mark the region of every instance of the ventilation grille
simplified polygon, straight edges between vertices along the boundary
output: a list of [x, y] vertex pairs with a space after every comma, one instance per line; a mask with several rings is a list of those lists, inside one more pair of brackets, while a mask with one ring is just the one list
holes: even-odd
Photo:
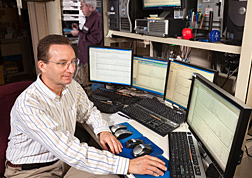
[[148, 21], [144, 21], [140, 20], [140, 21], [137, 20], [136, 22], [137, 26], [142, 27], [147, 27], [147, 25]]
[[120, 18], [120, 30], [123, 31], [127, 31], [131, 32], [130, 25], [130, 23], [128, 19], [126, 18]]
[[149, 31], [152, 32], [157, 32], [164, 33], [165, 31], [165, 23], [161, 22], [152, 22], [150, 23], [149, 24]]

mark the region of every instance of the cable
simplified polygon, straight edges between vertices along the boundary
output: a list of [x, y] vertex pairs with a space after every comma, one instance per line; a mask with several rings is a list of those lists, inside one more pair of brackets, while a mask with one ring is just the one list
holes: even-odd
[[[249, 154], [248, 149], [245, 143], [245, 151], [247, 155], [251, 158], [252, 158], [252, 155]], [[251, 141], [252, 139], [252, 138], [248, 138], [250, 139], [246, 139], [246, 141]], [[251, 134], [247, 134], [250, 135], [251, 137]]]
[[245, 144], [245, 150], [247, 155], [251, 158], [252, 158], [252, 154], [251, 156], [248, 152], [247, 146]]
[[227, 82], [230, 77], [236, 72], [238, 71], [238, 67], [231, 73], [227, 72], [230, 74], [228, 74], [226, 79], [224, 83], [222, 84], [221, 88], [223, 88]]

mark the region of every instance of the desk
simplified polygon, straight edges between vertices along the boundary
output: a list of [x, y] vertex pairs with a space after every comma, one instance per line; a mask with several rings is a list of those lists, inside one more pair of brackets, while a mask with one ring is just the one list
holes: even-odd
[[[112, 114], [108, 114], [102, 113], [103, 118], [110, 124], [108, 125], [112, 125], [124, 122], [127, 122], [141, 133], [150, 140], [154, 143], [159, 147], [163, 149], [164, 152], [163, 155], [165, 158], [169, 159], [169, 150], [168, 135], [167, 135], [164, 137], [163, 137], [151, 130], [139, 123], [134, 120], [128, 119], [124, 119], [126, 118], [119, 115], [116, 113]], [[85, 124], [83, 124], [83, 126], [97, 142], [98, 144], [99, 142], [99, 141], [89, 126]], [[188, 128], [186, 124], [181, 124], [180, 127], [175, 131], [184, 131], [188, 130]], [[128, 175], [129, 178], [134, 177], [133, 175]]]

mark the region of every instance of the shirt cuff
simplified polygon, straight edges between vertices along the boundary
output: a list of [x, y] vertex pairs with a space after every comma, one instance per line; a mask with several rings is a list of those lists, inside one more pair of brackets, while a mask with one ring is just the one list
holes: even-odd
[[123, 157], [117, 156], [117, 159], [114, 166], [113, 174], [117, 174], [126, 175], [128, 174], [129, 161], [131, 160], [129, 158], [125, 158]]
[[111, 132], [109, 128], [107, 126], [104, 126], [94, 129], [94, 132], [96, 136], [100, 133], [104, 131], [108, 131]]

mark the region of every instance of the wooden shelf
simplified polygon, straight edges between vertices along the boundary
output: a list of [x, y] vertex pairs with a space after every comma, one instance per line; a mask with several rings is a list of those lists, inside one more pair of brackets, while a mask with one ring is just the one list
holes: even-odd
[[107, 35], [105, 36], [107, 37], [118, 36], [127, 38], [131, 38], [135, 39], [152, 41], [153, 42], [157, 42], [167, 44], [172, 44], [184, 46], [201, 49], [214, 51], [225, 52], [236, 54], [240, 54], [241, 52], [241, 48], [240, 46], [228, 45], [220, 43], [213, 43], [205, 42], [191, 41], [183, 39], [169, 38], [165, 38], [150, 36], [142, 35], [133, 33], [110, 30], [109, 30]]

